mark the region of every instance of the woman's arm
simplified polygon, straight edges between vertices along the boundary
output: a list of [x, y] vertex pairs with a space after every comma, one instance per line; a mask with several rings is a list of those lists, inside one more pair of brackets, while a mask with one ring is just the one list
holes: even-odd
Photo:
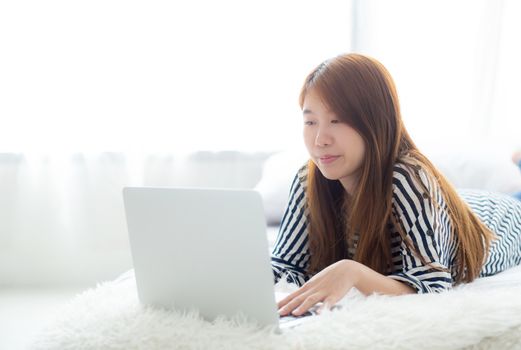
[[364, 294], [369, 295], [375, 293], [392, 295], [411, 294], [415, 294], [417, 291], [410, 286], [387, 276], [381, 274], [362, 264], [352, 260], [347, 260], [348, 268], [355, 277], [355, 282], [354, 287]]
[[323, 306], [331, 307], [344, 297], [351, 288], [355, 287], [363, 293], [367, 295], [374, 293], [393, 295], [411, 294], [417, 291], [406, 284], [383, 275], [362, 264], [352, 260], [342, 260], [329, 266], [314, 276], [298, 290], [292, 293], [278, 303], [278, 306], [280, 315], [286, 315], [290, 313], [294, 315], [298, 316], [304, 313], [319, 302], [323, 302]]
[[306, 203], [305, 190], [300, 178], [307, 168], [301, 167], [295, 176], [291, 186], [287, 204], [285, 210], [279, 229], [276, 241], [271, 254], [271, 262], [275, 284], [285, 275], [288, 282], [295, 283], [299, 286], [303, 285], [310, 277], [306, 271], [308, 266], [309, 258], [307, 222], [307, 218], [305, 214], [305, 207]]
[[402, 227], [406, 237], [401, 239], [400, 249], [401, 267], [394, 266], [393, 272], [389, 277], [406, 284], [416, 289], [418, 293], [439, 293], [452, 288], [453, 282], [451, 271], [451, 265], [454, 258], [456, 244], [452, 236], [450, 224], [451, 221], [441, 189], [435, 180], [430, 179], [425, 170], [419, 170], [419, 180], [411, 168], [402, 164], [397, 164], [394, 169], [393, 182], [393, 212], [399, 227], [395, 227], [395, 231]]

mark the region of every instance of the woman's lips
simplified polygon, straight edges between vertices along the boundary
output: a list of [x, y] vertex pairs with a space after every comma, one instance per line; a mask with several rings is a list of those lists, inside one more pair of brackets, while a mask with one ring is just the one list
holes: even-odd
[[328, 156], [326, 157], [320, 157], [319, 159], [322, 164], [329, 164], [335, 161], [339, 156]]

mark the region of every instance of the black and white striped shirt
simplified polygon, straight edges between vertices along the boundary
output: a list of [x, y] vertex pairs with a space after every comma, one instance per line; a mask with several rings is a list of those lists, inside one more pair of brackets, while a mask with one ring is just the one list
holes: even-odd
[[[406, 233], [423, 256], [435, 266], [446, 268], [446, 272], [439, 271], [425, 265], [421, 261], [405, 244], [392, 223], [387, 224], [390, 229], [393, 266], [390, 277], [408, 284], [420, 293], [439, 292], [453, 287], [455, 274], [453, 267], [456, 255], [456, 243], [450, 237], [451, 226], [443, 197], [438, 186], [431, 183], [423, 170], [419, 170], [420, 178], [430, 194], [423, 193], [409, 166], [397, 162], [394, 168], [392, 206], [393, 215], [400, 220]], [[491, 242], [490, 253], [480, 272], [480, 277], [492, 275], [514, 266], [521, 264], [521, 201], [507, 195], [481, 190], [459, 189], [458, 193], [483, 223], [497, 235], [498, 239]], [[311, 277], [307, 272], [310, 256], [308, 244], [308, 213], [305, 190], [308, 169], [306, 164], [299, 169], [291, 185], [288, 202], [281, 222], [271, 258], [275, 282], [285, 274], [289, 282], [301, 285]], [[353, 258], [358, 239], [355, 235], [354, 246], [349, 248], [348, 257]], [[435, 199], [439, 206], [433, 205], [431, 197]]]

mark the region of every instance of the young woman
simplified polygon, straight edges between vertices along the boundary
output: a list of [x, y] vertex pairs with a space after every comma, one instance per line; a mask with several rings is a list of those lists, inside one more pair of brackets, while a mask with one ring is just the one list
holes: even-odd
[[272, 254], [272, 266], [276, 282], [283, 276], [302, 287], [278, 303], [280, 315], [300, 315], [319, 302], [323, 303], [320, 308], [335, 305], [353, 286], [365, 294], [378, 293], [396, 295], [411, 293], [427, 293], [444, 291], [459, 283], [471, 281], [478, 277], [492, 275], [521, 263], [521, 202], [506, 195], [480, 191], [457, 191], [417, 148], [403, 125], [395, 86], [387, 70], [377, 60], [358, 54], [347, 54], [325, 61], [309, 74], [301, 90], [300, 103], [303, 113], [303, 136], [310, 158], [298, 171], [291, 186], [289, 200]]

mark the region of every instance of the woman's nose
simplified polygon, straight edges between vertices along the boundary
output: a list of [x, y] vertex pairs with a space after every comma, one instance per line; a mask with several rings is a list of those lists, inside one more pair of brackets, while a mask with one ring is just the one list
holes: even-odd
[[315, 138], [315, 145], [317, 146], [321, 146], [323, 147], [331, 144], [332, 142], [332, 138], [330, 134], [326, 131], [323, 128], [322, 130], [318, 130], [318, 131]]

